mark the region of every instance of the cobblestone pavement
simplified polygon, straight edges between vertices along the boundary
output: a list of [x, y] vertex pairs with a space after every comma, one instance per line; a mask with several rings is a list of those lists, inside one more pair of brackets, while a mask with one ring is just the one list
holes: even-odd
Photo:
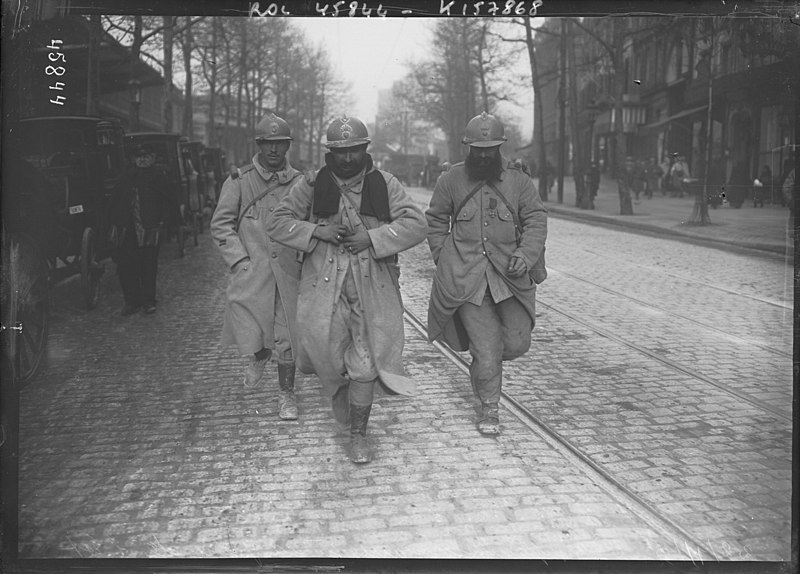
[[[353, 466], [345, 456], [346, 433], [334, 423], [314, 377], [299, 377], [300, 422], [278, 421], [274, 364], [264, 386], [248, 390], [240, 384], [241, 360], [218, 346], [226, 271], [207, 234], [179, 260], [170, 244], [161, 255], [158, 313], [120, 318], [121, 296], [113, 272], [103, 277], [100, 307], [83, 312], [76, 281], [58, 287], [46, 372], [22, 389], [20, 445], [20, 550], [22, 557], [293, 557], [633, 559], [686, 560], [700, 554], [626, 506], [603, 481], [585, 474], [566, 453], [505, 411], [502, 436], [494, 440], [475, 433], [472, 395], [465, 374], [407, 326], [405, 361], [421, 390], [416, 399], [380, 398], [369, 425], [377, 456], [371, 465]], [[788, 554], [790, 424], [780, 417], [789, 385], [769, 385], [770, 376], [784, 374], [789, 360], [765, 347], [785, 352], [789, 345], [780, 335], [786, 304], [774, 270], [753, 259], [753, 280], [729, 278], [745, 261], [711, 256], [697, 269], [683, 262], [674, 243], [655, 260], [630, 257], [619, 246], [620, 234], [552, 219], [548, 259], [554, 273], [540, 289], [540, 308], [533, 352], [509, 366], [506, 387], [548, 425], [656, 509], [687, 529], [719, 559], [787, 560]], [[423, 321], [432, 268], [424, 243], [401, 257], [404, 301]], [[703, 377], [693, 377], [623, 344], [628, 337], [658, 356], [659, 352]], [[594, 251], [615, 245], [612, 261], [570, 246], [574, 236], [589, 237]], [[779, 412], [764, 412], [719, 388], [728, 385]], [[623, 342], [596, 333], [595, 327], [613, 331]], [[727, 300], [718, 312], [708, 307], [715, 297]], [[678, 277], [668, 289], [661, 267]], [[706, 358], [730, 365], [722, 375]], [[656, 308], [631, 303], [625, 296], [636, 296]], [[646, 248], [639, 236], [624, 249]], [[698, 284], [724, 285], [728, 292]], [[743, 292], [769, 302], [728, 293]]]
[[[791, 269], [771, 258], [752, 257], [552, 218], [548, 243], [548, 268], [553, 272], [538, 292], [539, 314], [532, 352], [507, 367], [504, 389], [532, 410], [549, 426], [665, 515], [687, 528], [695, 537], [719, 555], [768, 560], [788, 559], [791, 485], [792, 311]], [[418, 275], [421, 284], [429, 284], [433, 267], [423, 259], [424, 246], [403, 270]], [[425, 317], [426, 294], [423, 288], [405, 301], [415, 314]]]

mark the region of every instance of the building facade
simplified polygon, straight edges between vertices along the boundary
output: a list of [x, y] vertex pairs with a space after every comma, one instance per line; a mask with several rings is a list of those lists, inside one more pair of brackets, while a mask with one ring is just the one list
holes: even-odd
[[[797, 106], [798, 69], [795, 56], [800, 52], [800, 40], [788, 22], [775, 18], [694, 17], [630, 17], [582, 19], [575, 34], [567, 38], [569, 49], [576, 50], [579, 132], [576, 139], [590, 149], [586, 156], [597, 160], [605, 171], [611, 171], [628, 155], [643, 159], [685, 155], [692, 175], [702, 180], [711, 169], [719, 170], [727, 182], [735, 165], [743, 163], [751, 180], [767, 165], [776, 181], [783, 177], [797, 143], [794, 122]], [[559, 141], [552, 128], [559, 105], [557, 90], [547, 89], [546, 83], [542, 90], [545, 110], [545, 137], [549, 148]], [[549, 34], [537, 42], [537, 53], [546, 70], [555, 70], [561, 56], [558, 39]], [[619, 126], [616, 115], [620, 112], [622, 120]]]

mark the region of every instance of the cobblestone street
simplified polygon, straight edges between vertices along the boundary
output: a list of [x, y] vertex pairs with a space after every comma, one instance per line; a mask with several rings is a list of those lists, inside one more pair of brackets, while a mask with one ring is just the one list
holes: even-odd
[[[496, 439], [480, 436], [474, 429], [475, 412], [467, 375], [407, 323], [405, 363], [420, 388], [416, 398], [383, 397], [376, 404], [369, 427], [377, 459], [364, 467], [351, 464], [345, 455], [346, 432], [337, 426], [313, 376], [298, 377], [301, 420], [288, 423], [277, 418], [275, 365], [260, 388], [248, 389], [241, 384], [242, 360], [218, 344], [227, 271], [207, 232], [179, 259], [175, 243], [163, 246], [159, 272], [159, 310], [154, 316], [119, 317], [122, 300], [111, 262], [102, 281], [100, 306], [91, 312], [82, 310], [77, 280], [57, 287], [46, 371], [22, 389], [20, 443], [20, 553], [22, 558], [307, 557], [683, 560], [788, 561], [791, 488], [791, 269], [779, 260], [743, 255], [551, 217], [548, 245], [549, 279], [539, 288], [537, 324], [530, 353], [507, 366], [504, 389], [514, 400], [501, 410], [502, 435]], [[425, 243], [401, 255], [403, 297], [408, 311], [424, 322], [433, 267]], [[516, 404], [534, 414], [532, 421], [520, 415]]]

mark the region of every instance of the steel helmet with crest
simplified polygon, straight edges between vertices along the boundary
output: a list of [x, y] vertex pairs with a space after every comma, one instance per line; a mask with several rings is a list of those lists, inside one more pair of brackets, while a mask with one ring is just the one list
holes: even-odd
[[286, 121], [272, 113], [257, 123], [255, 130], [255, 138], [256, 142], [269, 141], [290, 141], [292, 140], [290, 127]]
[[470, 120], [466, 127], [464, 137], [461, 143], [477, 147], [491, 147], [500, 145], [508, 140], [504, 135], [504, 126], [496, 117], [484, 111], [484, 112]]
[[350, 118], [345, 115], [332, 121], [327, 130], [325, 146], [329, 149], [344, 148], [357, 146], [370, 143], [371, 139], [369, 138], [367, 129], [363, 122], [356, 118]]

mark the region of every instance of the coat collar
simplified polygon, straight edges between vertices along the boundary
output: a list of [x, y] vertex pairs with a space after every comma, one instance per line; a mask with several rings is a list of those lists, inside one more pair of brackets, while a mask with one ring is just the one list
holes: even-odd
[[277, 180], [280, 184], [284, 184], [293, 179], [298, 172], [289, 162], [288, 157], [285, 161], [284, 166], [280, 171], [274, 172], [270, 171], [260, 163], [258, 152], [252, 159], [253, 166], [264, 181], [268, 181], [273, 177], [273, 173], [277, 176]]

